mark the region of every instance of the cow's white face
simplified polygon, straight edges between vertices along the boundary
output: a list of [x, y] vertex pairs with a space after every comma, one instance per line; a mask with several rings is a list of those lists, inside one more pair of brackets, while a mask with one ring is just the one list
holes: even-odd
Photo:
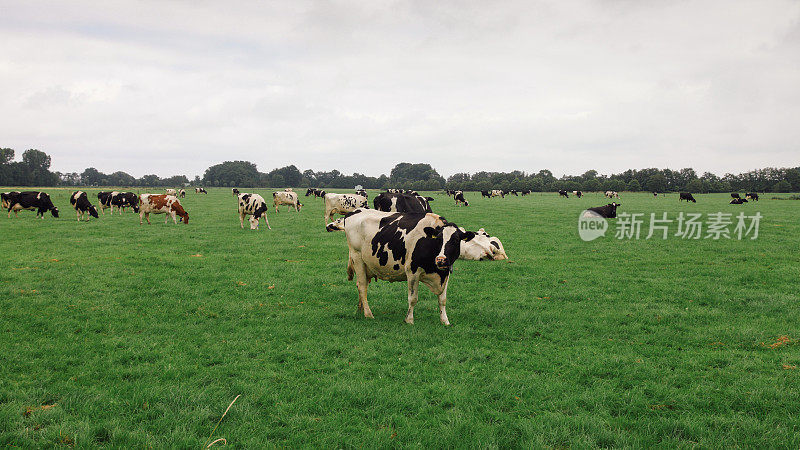
[[250, 229], [252, 230], [256, 230], [258, 229], [260, 220], [252, 216], [249, 219], [250, 225]]
[[476, 260], [491, 260], [495, 259], [494, 253], [488, 236], [480, 234], [476, 234], [476, 236], [468, 241], [461, 241], [461, 253], [459, 257], [461, 259], [478, 261]]

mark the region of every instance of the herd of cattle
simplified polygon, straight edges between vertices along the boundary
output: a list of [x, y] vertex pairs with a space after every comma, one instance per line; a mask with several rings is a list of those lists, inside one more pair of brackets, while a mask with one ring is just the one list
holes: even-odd
[[[343, 231], [349, 248], [347, 271], [350, 281], [355, 277], [359, 296], [358, 308], [368, 319], [373, 317], [367, 299], [367, 287], [371, 280], [408, 281], [408, 310], [405, 321], [413, 324], [420, 281], [438, 297], [440, 318], [442, 324], [449, 325], [446, 309], [447, 289], [452, 266], [457, 259], [476, 260], [502, 260], [508, 258], [500, 239], [490, 235], [482, 228], [477, 231], [469, 231], [432, 212], [431, 203], [434, 199], [409, 190], [390, 189], [377, 195], [369, 208], [367, 191], [359, 190], [354, 194], [329, 193], [311, 187], [304, 195], [323, 199], [325, 227], [328, 232]], [[116, 207], [120, 215], [129, 207], [150, 225], [149, 214], [166, 214], [165, 224], [171, 216], [176, 225], [178, 216], [187, 225], [190, 218], [178, 199], [185, 197], [185, 189], [167, 189], [165, 194], [136, 194], [132, 192], [104, 191], [97, 194], [101, 213]], [[48, 211], [57, 219], [59, 211], [47, 193], [36, 191], [2, 193], [2, 207], [17, 214], [21, 210], [36, 210], [38, 218]], [[237, 199], [241, 229], [247, 217], [251, 229], [258, 230], [261, 218], [271, 230], [267, 216], [268, 206], [261, 194], [243, 193], [234, 187], [231, 192]], [[80, 222], [84, 216], [98, 218], [98, 210], [90, 201], [85, 191], [74, 191], [69, 200]], [[303, 206], [297, 193], [288, 188], [272, 194], [276, 214], [283, 205], [299, 213]], [[587, 209], [583, 214], [614, 219], [619, 203], [613, 202], [603, 206]], [[508, 195], [528, 195], [532, 191], [493, 190], [480, 192], [483, 198], [504, 197]], [[459, 205], [470, 206], [462, 190], [447, 190], [447, 194]], [[758, 193], [747, 193], [744, 199], [734, 192], [730, 204], [742, 204], [749, 200], [758, 201]], [[679, 193], [679, 201], [696, 201], [692, 193]], [[616, 191], [605, 191], [606, 198], [620, 198]], [[569, 197], [569, 193], [561, 189], [558, 196]], [[206, 189], [198, 187], [194, 192], [207, 194]], [[580, 191], [571, 191], [579, 198], [584, 194]], [[344, 216], [334, 220], [337, 215]]]

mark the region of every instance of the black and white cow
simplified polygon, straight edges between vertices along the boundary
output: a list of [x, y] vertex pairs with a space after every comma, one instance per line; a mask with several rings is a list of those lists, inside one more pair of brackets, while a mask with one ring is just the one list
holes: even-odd
[[654, 191], [655, 192], [652, 192], [654, 196], [655, 197], [657, 197], [658, 196], [658, 192]]
[[616, 213], [617, 207], [622, 205], [614, 202], [605, 206], [589, 208], [583, 213], [583, 217], [595, 217], [612, 218], [616, 218], [617, 214]]
[[513, 190], [505, 191], [505, 195], [511, 195], [518, 196], [518, 191], [511, 189]]
[[313, 195], [316, 197], [316, 194], [318, 190], [315, 188], [308, 188], [306, 193], [305, 196], [307, 197]]
[[562, 196], [568, 198], [569, 196], [568, 192], [565, 190], [559, 190], [558, 192], [559, 196]]
[[303, 205], [300, 201], [297, 193], [288, 191], [282, 192], [273, 192], [273, 203], [277, 214], [279, 205], [287, 205], [287, 212], [293, 207], [299, 213]]
[[527, 189], [521, 191], [522, 196], [524, 196], [530, 194], [531, 194], [532, 191]]
[[465, 206], [469, 206], [468, 200], [467, 202], [465, 198], [463, 191], [455, 191], [454, 196], [455, 201], [457, 207], [461, 202]]
[[745, 198], [752, 201], [759, 201], [759, 197], [757, 193], [753, 192], [749, 193], [746, 193]]
[[186, 194], [186, 193], [185, 189], [180, 189], [178, 192], [178, 196], [181, 198], [185, 198]]
[[366, 190], [362, 189], [358, 190], [355, 191], [356, 195], [358, 195], [362, 196], [366, 198], [368, 198], [368, 194]]
[[728, 203], [731, 204], [743, 204], [748, 202], [748, 200], [746, 199], [738, 198], [734, 198]]
[[125, 208], [131, 207], [134, 213], [139, 213], [140, 205], [139, 196], [132, 192], [112, 192], [109, 200], [109, 204], [112, 216], [114, 208], [115, 206], [120, 214], [125, 213]]
[[80, 221], [84, 213], [86, 214], [86, 221], [89, 222], [89, 215], [97, 219], [99, 216], [96, 207], [91, 204], [86, 193], [82, 191], [74, 191], [70, 197], [70, 203], [76, 211], [78, 221]]
[[403, 194], [405, 193], [393, 194], [388, 192], [379, 194], [373, 201], [374, 208], [379, 211], [390, 212], [419, 213], [428, 213], [432, 212], [429, 202], [435, 200], [431, 197], [424, 197], [417, 195]]
[[[104, 214], [105, 209], [111, 208], [111, 198], [113, 194], [118, 193], [115, 191], [102, 191], [97, 194], [98, 201], [101, 207], [101, 212]], [[113, 208], [112, 210], [112, 216], [113, 214]]]
[[491, 190], [490, 194], [492, 195], [489, 197], [495, 197], [499, 196], [502, 198], [504, 198], [506, 194], [505, 191], [501, 190]]
[[328, 193], [323, 196], [325, 209], [325, 223], [332, 222], [334, 214], [346, 214], [360, 208], [364, 209], [368, 209], [368, 201], [365, 197], [353, 194], [342, 194]]
[[465, 231], [435, 214], [419, 214], [389, 213], [372, 210], [358, 210], [326, 226], [327, 231], [344, 230], [349, 250], [347, 271], [349, 281], [355, 276], [359, 295], [358, 309], [363, 311], [365, 317], [374, 318], [367, 300], [367, 290], [370, 280], [406, 281], [408, 286], [408, 311], [405, 321], [410, 324], [414, 323], [414, 308], [418, 299], [419, 282], [425, 283], [438, 298], [441, 324], [450, 325], [446, 312], [447, 289], [453, 263], [460, 257], [460, 243], [474, 238], [476, 233]]
[[491, 198], [491, 192], [486, 190], [481, 190], [481, 193], [482, 197]]
[[46, 212], [50, 211], [53, 217], [58, 218], [58, 208], [53, 204], [49, 195], [45, 192], [33, 191], [25, 191], [19, 192], [16, 191], [4, 193], [2, 197], [2, 202], [4, 206], [8, 211], [8, 216], [10, 219], [10, 213], [13, 209], [16, 218], [19, 210], [37, 210], [37, 216], [43, 219]]
[[679, 195], [679, 202], [683, 200], [690, 201], [696, 203], [695, 199], [691, 193], [681, 192]]
[[196, 187], [195, 190], [196, 194], [202, 193], [207, 194], [207, 192], [204, 188], [198, 187]]
[[618, 193], [619, 192], [610, 190], [605, 192], [605, 197], [610, 198], [620, 198]]
[[735, 199], [739, 199], [741, 198], [739, 193], [731, 193], [731, 198]]
[[237, 196], [241, 193], [240, 192], [237, 188], [232, 188], [232, 195]]
[[578, 190], [574, 190], [576, 191], [572, 191], [575, 196], [579, 198], [583, 197], [582, 196], [582, 191]]
[[476, 234], [474, 238], [468, 241], [461, 241], [461, 253], [458, 259], [471, 260], [503, 260], [508, 259], [502, 244], [498, 238], [490, 236], [482, 227]]
[[247, 216], [251, 216], [249, 219], [251, 230], [256, 230], [259, 228], [260, 220], [263, 216], [264, 221], [271, 231], [271, 227], [268, 221], [267, 214], [268, 207], [262, 196], [257, 194], [245, 193], [240, 193], [238, 196], [238, 211], [240, 218], [240, 224], [241, 228], [244, 228], [243, 224], [244, 220]]

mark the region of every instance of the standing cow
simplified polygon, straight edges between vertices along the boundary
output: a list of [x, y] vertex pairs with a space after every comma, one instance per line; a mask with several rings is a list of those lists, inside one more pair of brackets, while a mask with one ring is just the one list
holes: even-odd
[[88, 199], [86, 192], [80, 191], [74, 191], [70, 197], [70, 203], [74, 208], [76, 212], [78, 221], [81, 220], [84, 213], [86, 214], [86, 221], [89, 222], [89, 215], [95, 218], [99, 218], [99, 215], [95, 206], [92, 205]]
[[456, 191], [453, 195], [456, 205], [457, 207], [460, 203], [465, 206], [469, 206], [468, 200], [467, 202], [466, 200], [463, 191]]
[[134, 192], [112, 192], [110, 198], [109, 202], [111, 209], [112, 216], [113, 214], [114, 207], [116, 207], [120, 215], [125, 212], [125, 208], [131, 207], [134, 213], [139, 213], [139, 197]]
[[424, 197], [417, 195], [411, 195], [403, 193], [395, 194], [386, 192], [380, 194], [373, 199], [374, 209], [386, 212], [426, 213], [432, 212], [429, 202], [435, 200], [431, 197]]
[[365, 209], [368, 208], [368, 199], [362, 196], [351, 194], [341, 194], [329, 193], [324, 195], [325, 216], [324, 217], [326, 223], [331, 222], [333, 219], [334, 214], [344, 214], [355, 211], [357, 209], [361, 208]]
[[139, 216], [140, 214], [140, 226], [142, 223], [142, 217], [146, 219], [148, 224], [150, 224], [149, 217], [150, 213], [157, 214], [167, 214], [165, 218], [165, 224], [168, 223], [169, 216], [173, 218], [173, 222], [177, 224], [176, 216], [180, 216], [183, 223], [188, 224], [189, 218], [188, 213], [184, 210], [177, 197], [164, 194], [142, 194], [140, 197]]
[[169, 195], [176, 196], [177, 192], [175, 189], [165, 189], [166, 196], [167, 195]]
[[298, 194], [294, 192], [273, 192], [273, 203], [277, 214], [279, 205], [287, 205], [287, 212], [293, 207], [298, 213], [304, 204], [299, 202]]
[[679, 194], [679, 202], [683, 200], [687, 200], [687, 204], [690, 201], [696, 203], [696, 200], [691, 193], [683, 192]]
[[3, 205], [8, 211], [8, 216], [10, 219], [10, 213], [13, 209], [16, 218], [19, 210], [37, 210], [37, 216], [43, 219], [46, 212], [50, 211], [53, 217], [58, 218], [59, 214], [58, 208], [53, 204], [49, 195], [45, 192], [33, 191], [11, 192], [3, 193], [2, 198]]
[[260, 220], [263, 217], [266, 224], [271, 231], [271, 227], [268, 221], [267, 214], [268, 207], [263, 197], [257, 194], [241, 193], [238, 197], [238, 211], [240, 218], [240, 225], [242, 229], [244, 220], [249, 214], [250, 230], [256, 230], [259, 228]]
[[562, 196], [566, 198], [569, 198], [569, 195], [567, 191], [565, 190], [559, 190], [558, 193], [560, 197]]
[[389, 281], [408, 281], [408, 312], [404, 322], [414, 324], [414, 308], [417, 302], [419, 283], [425, 283], [438, 298], [441, 324], [450, 325], [446, 312], [446, 295], [452, 264], [459, 258], [461, 241], [470, 241], [476, 233], [465, 231], [433, 213], [419, 214], [389, 213], [372, 210], [359, 210], [327, 226], [327, 231], [344, 230], [349, 248], [347, 272], [349, 281], [355, 276], [359, 295], [358, 309], [363, 311], [365, 317], [374, 318], [367, 300], [367, 289], [371, 278]]

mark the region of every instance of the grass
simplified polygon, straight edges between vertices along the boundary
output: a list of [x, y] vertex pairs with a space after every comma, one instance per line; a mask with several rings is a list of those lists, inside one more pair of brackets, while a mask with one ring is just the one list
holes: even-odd
[[[227, 189], [212, 189], [206, 197], [189, 192], [184, 202], [191, 224], [164, 225], [160, 214], [141, 227], [132, 213], [78, 223], [67, 199], [71, 190], [47, 189], [61, 210], [61, 218], [34, 219], [35, 212], [21, 212], [19, 219], [0, 218], [0, 445], [31, 447], [60, 445], [130, 447], [201, 447], [232, 400], [241, 395], [214, 433], [235, 447], [651, 447], [798, 447], [800, 443], [800, 377], [798, 249], [800, 203], [765, 200], [744, 205], [728, 205], [727, 195], [697, 195], [697, 204], [679, 203], [676, 196], [622, 193], [622, 212], [759, 211], [764, 215], [758, 240], [618, 240], [608, 237], [585, 243], [577, 235], [577, 217], [582, 209], [607, 203], [600, 195], [563, 199], [552, 193], [489, 200], [468, 192], [469, 208], [455, 207], [448, 197], [435, 193], [434, 211], [469, 229], [483, 228], [502, 239], [510, 261], [456, 263], [447, 301], [451, 328], [439, 324], [436, 299], [427, 289], [420, 296], [413, 327], [402, 323], [407, 307], [405, 283], [377, 282], [369, 287], [375, 321], [356, 314], [357, 287], [345, 277], [347, 246], [343, 233], [325, 233], [321, 200], [308, 198], [301, 213], [268, 213], [273, 230], [240, 230], [234, 198]], [[269, 199], [269, 190], [254, 190]]]

